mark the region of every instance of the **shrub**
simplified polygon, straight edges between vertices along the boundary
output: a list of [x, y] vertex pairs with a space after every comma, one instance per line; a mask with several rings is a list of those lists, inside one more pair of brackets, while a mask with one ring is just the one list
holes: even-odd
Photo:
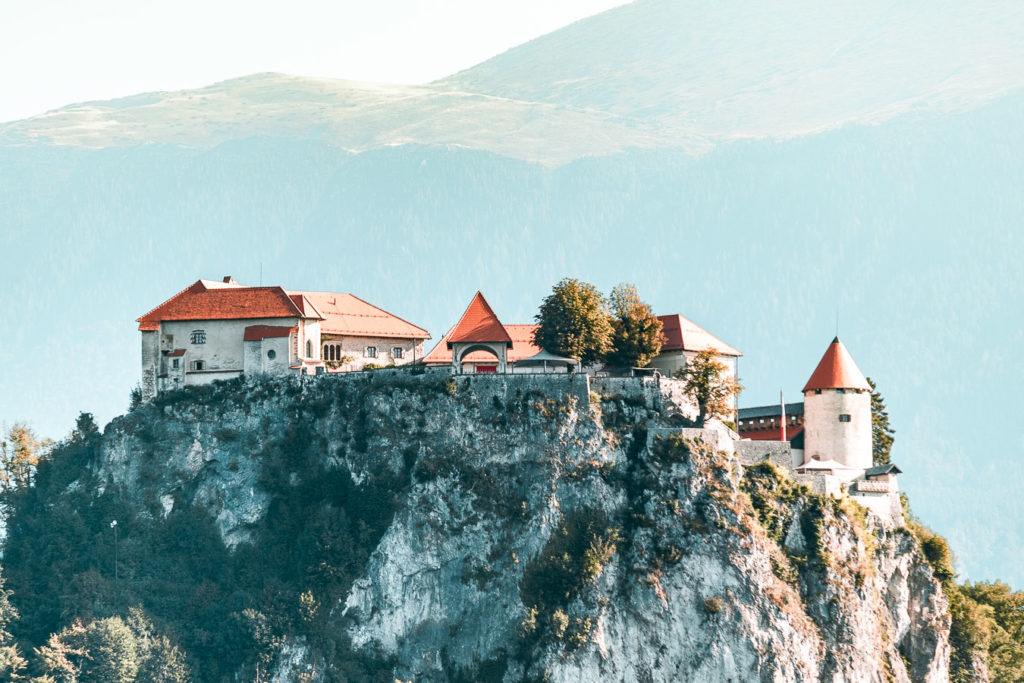
[[711, 597], [704, 600], [703, 604], [705, 612], [710, 615], [718, 614], [722, 610], [723, 606], [722, 600], [717, 597]]

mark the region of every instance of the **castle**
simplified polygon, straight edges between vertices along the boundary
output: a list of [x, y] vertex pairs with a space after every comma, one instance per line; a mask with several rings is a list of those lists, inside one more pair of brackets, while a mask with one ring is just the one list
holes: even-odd
[[[149, 399], [166, 390], [245, 375], [266, 374], [324, 374], [412, 364], [448, 368], [455, 374], [527, 374], [572, 373], [600, 381], [605, 373], [594, 367], [584, 374], [577, 359], [559, 357], [533, 344], [535, 324], [504, 325], [481, 293], [477, 292], [459, 320], [426, 355], [423, 344], [431, 335], [424, 329], [351, 294], [286, 290], [280, 287], [245, 287], [227, 276], [221, 281], [199, 280], [138, 319], [142, 354], [142, 396]], [[821, 494], [849, 494], [884, 518], [895, 519], [899, 511], [896, 465], [873, 467], [870, 385], [838, 337], [832, 341], [804, 387], [804, 403], [739, 409], [736, 424], [738, 434], [719, 424], [728, 434], [717, 440], [719, 447], [737, 455], [745, 465], [767, 460]], [[647, 389], [652, 379], [659, 399], [668, 401], [690, 420], [697, 413], [690, 398], [682, 395], [682, 382], [670, 378], [700, 351], [711, 350], [733, 379], [740, 352], [679, 314], [659, 316], [663, 326], [663, 351], [652, 361], [653, 377], [643, 378]], [[682, 430], [703, 438], [716, 430]]]
[[837, 494], [844, 491], [883, 517], [892, 518], [900, 513], [897, 476], [901, 471], [895, 464], [873, 466], [871, 387], [843, 343], [836, 336], [830, 344], [803, 388], [804, 402], [745, 408], [738, 411], [737, 427], [745, 453], [770, 457], [775, 464], [819, 492]]

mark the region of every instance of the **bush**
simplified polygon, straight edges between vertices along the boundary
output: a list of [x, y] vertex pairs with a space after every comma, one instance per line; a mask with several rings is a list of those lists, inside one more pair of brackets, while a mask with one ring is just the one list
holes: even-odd
[[717, 597], [712, 597], [704, 600], [703, 603], [704, 609], [707, 614], [712, 615], [717, 614], [722, 611], [723, 605], [722, 600]]

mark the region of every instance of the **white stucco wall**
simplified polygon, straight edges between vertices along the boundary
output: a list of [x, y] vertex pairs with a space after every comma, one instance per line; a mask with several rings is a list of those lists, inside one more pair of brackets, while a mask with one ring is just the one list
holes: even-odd
[[[367, 363], [374, 363], [381, 366], [386, 366], [391, 364], [400, 365], [411, 363], [422, 358], [424, 354], [424, 342], [420, 340], [376, 337], [343, 337], [336, 335], [324, 334], [321, 339], [320, 350], [324, 344], [333, 343], [341, 343], [343, 355], [351, 356], [353, 360], [340, 366], [337, 371], [361, 370]], [[365, 351], [367, 346], [375, 346], [377, 350], [377, 358], [365, 356]], [[392, 352], [394, 346], [403, 349], [402, 358], [395, 358]], [[318, 349], [318, 355], [323, 353]]]
[[[215, 380], [236, 377], [246, 369], [246, 355], [243, 340], [246, 326], [265, 325], [290, 327], [301, 326], [297, 318], [272, 318], [267, 319], [251, 319], [204, 321], [171, 321], [161, 323], [160, 338], [160, 348], [165, 350], [182, 349], [186, 351], [180, 362], [184, 385], [206, 384]], [[171, 359], [165, 357], [160, 359], [163, 366], [160, 374], [165, 376], [161, 390], [175, 388], [172, 376]], [[202, 329], [207, 336], [204, 344], [191, 344], [191, 332]], [[281, 338], [279, 356], [288, 362], [288, 338]], [[200, 371], [192, 370], [196, 360], [204, 362], [204, 369]]]
[[[249, 375], [264, 374], [281, 375], [291, 373], [290, 338], [286, 337], [276, 337], [244, 342], [244, 374]], [[274, 358], [270, 357], [272, 351]]]
[[[809, 390], [804, 396], [805, 458], [809, 460], [815, 457], [821, 460], [835, 460], [849, 467], [863, 470], [872, 466], [870, 392], [845, 391], [825, 389], [819, 394]], [[842, 414], [850, 415], [850, 422], [839, 422]]]
[[159, 337], [158, 331], [141, 331], [141, 384], [142, 397], [147, 400], [155, 397], [158, 391], [158, 376], [160, 360]]

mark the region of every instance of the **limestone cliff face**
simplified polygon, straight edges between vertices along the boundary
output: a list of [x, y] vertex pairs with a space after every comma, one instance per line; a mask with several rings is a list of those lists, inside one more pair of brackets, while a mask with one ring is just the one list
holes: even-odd
[[[288, 468], [290, 439], [317, 455], [325, 472], [346, 473], [354, 486], [386, 480], [394, 493], [385, 526], [333, 603], [322, 607], [323, 619], [352, 652], [386, 663], [395, 679], [420, 681], [499, 680], [943, 681], [948, 677], [949, 621], [946, 598], [909, 532], [885, 526], [852, 503], [812, 495], [767, 465], [744, 469], [736, 459], [710, 446], [725, 430], [719, 425], [695, 440], [673, 433], [681, 412], [653, 380], [621, 380], [590, 384], [585, 377], [448, 377], [441, 373], [377, 372], [356, 376], [232, 385], [237, 396], [230, 401], [193, 396], [143, 408], [108, 427], [96, 473], [105, 486], [120, 488], [139, 508], [160, 517], [183, 507], [199, 508], [215, 520], [223, 543], [238, 550], [259, 537], [275, 497], [265, 484], [270, 467], [279, 486], [301, 486], [309, 467]], [[273, 664], [278, 680], [342, 678], [330, 673], [332, 654], [297, 627], [285, 634]]]

